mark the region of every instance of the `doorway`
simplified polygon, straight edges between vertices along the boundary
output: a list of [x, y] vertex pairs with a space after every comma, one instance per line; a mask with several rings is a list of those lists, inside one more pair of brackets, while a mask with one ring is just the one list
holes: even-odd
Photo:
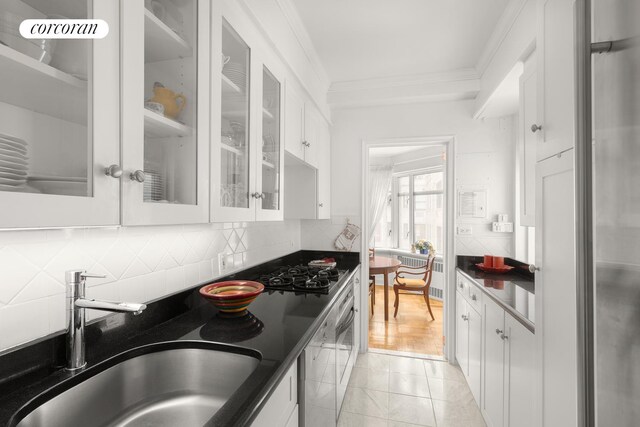
[[[446, 340], [453, 328], [449, 327], [448, 314], [455, 310], [448, 301], [447, 295], [453, 295], [456, 289], [449, 290], [450, 267], [454, 265], [452, 219], [453, 205], [453, 137], [438, 138], [404, 139], [363, 142], [362, 218], [363, 230], [362, 248], [363, 258], [363, 282], [370, 286], [364, 286], [362, 309], [369, 314], [363, 318], [362, 347], [375, 352], [390, 352], [399, 354], [448, 360]], [[393, 286], [399, 282], [409, 286], [397, 289], [398, 297]], [[379, 269], [384, 263], [394, 264], [388, 269]], [[386, 272], [387, 286], [383, 285]]]

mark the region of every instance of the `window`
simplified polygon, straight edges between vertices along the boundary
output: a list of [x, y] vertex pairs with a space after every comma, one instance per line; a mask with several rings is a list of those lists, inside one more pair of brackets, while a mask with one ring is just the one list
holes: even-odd
[[391, 192], [389, 192], [387, 198], [387, 203], [382, 218], [377, 225], [374, 234], [374, 247], [383, 247], [388, 248], [393, 247], [393, 198]]
[[437, 253], [441, 253], [444, 245], [443, 227], [444, 221], [444, 175], [442, 171], [421, 171], [394, 177], [388, 199], [387, 208], [383, 219], [377, 224], [375, 234], [375, 247], [389, 247], [409, 250], [414, 242], [421, 239], [429, 240], [434, 244]]

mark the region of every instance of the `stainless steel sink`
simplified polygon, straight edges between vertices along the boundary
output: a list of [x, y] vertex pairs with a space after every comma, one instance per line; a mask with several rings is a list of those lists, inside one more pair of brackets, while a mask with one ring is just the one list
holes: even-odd
[[[76, 426], [88, 427], [109, 426], [177, 426], [184, 427], [204, 425], [225, 403], [255, 369], [259, 363], [258, 354], [251, 355], [225, 351], [214, 345], [218, 349], [206, 348], [171, 348], [150, 346], [151, 352], [134, 356], [118, 362], [96, 374], [91, 375], [90, 369], [78, 375], [75, 381], [87, 373], [87, 378], [36, 407], [17, 423], [18, 427], [29, 426], [65, 427]], [[34, 402], [27, 407], [34, 408]]]

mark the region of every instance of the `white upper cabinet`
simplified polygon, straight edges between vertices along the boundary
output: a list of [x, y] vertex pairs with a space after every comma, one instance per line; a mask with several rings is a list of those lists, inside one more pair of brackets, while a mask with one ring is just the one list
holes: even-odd
[[566, 0], [538, 0], [538, 34], [536, 59], [538, 64], [538, 110], [537, 125], [542, 128], [536, 131], [538, 143], [537, 152], [537, 159], [541, 160], [568, 149], [574, 147], [574, 120], [575, 116], [574, 105], [574, 35], [573, 14], [574, 2]]
[[282, 137], [284, 122], [282, 111], [284, 95], [283, 73], [279, 64], [266, 51], [254, 29], [225, 3], [221, 3], [221, 9], [213, 12], [213, 26], [220, 35], [214, 37], [212, 65], [212, 111], [217, 112], [211, 119], [212, 139], [211, 166], [211, 222], [229, 221], [282, 220], [284, 215], [283, 186], [284, 147]]
[[122, 203], [123, 225], [199, 223], [208, 222], [209, 196], [209, 51], [209, 2], [200, 0], [168, 0], [162, 3], [151, 3], [148, 10], [142, 0], [122, 2], [122, 47], [122, 120], [123, 150]]
[[293, 84], [287, 84], [286, 91], [285, 137], [285, 145], [286, 151], [299, 159], [304, 161], [305, 155], [304, 126], [305, 105], [304, 100], [293, 87]]
[[304, 111], [304, 135], [303, 142], [305, 149], [305, 162], [318, 169], [319, 165], [319, 154], [326, 148], [323, 139], [321, 126], [323, 120], [319, 113], [311, 106], [307, 104]]
[[537, 95], [537, 74], [535, 64], [535, 54], [527, 60], [519, 83], [520, 105], [520, 130], [518, 140], [518, 154], [520, 181], [520, 226], [535, 226], [535, 171], [537, 159], [536, 153], [537, 139], [536, 132], [532, 126], [538, 125]]
[[262, 101], [260, 105], [262, 118], [261, 123], [260, 141], [256, 146], [258, 150], [257, 187], [259, 194], [256, 210], [256, 220], [283, 220], [283, 192], [284, 176], [283, 172], [284, 160], [284, 146], [282, 140], [282, 133], [284, 125], [282, 110], [282, 102], [284, 93], [282, 81], [274, 73], [275, 68], [269, 68], [264, 63], [262, 71], [261, 87]]
[[330, 219], [331, 215], [331, 156], [330, 129], [323, 121], [321, 125], [319, 134], [321, 143], [321, 149], [318, 155], [318, 169], [317, 184], [318, 188], [317, 193], [318, 197], [317, 202], [318, 206], [317, 211], [317, 219]]
[[[0, 206], [0, 228], [116, 225], [120, 222], [119, 197], [120, 181], [104, 174], [109, 165], [120, 165], [119, 95], [120, 55], [119, 25], [120, 13], [118, 0], [52, 2], [47, 0], [2, 0], [0, 12], [7, 12], [5, 25], [12, 31], [0, 32]], [[111, 30], [106, 38], [98, 40], [27, 40], [14, 35], [23, 19], [47, 17], [90, 18], [106, 20]]]

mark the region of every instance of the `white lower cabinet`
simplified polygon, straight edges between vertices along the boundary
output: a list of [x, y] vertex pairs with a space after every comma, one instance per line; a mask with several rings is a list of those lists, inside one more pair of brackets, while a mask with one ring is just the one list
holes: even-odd
[[298, 425], [297, 382], [297, 360], [292, 365], [272, 394], [252, 424], [255, 427], [289, 427]]
[[459, 291], [456, 300], [456, 358], [466, 378], [475, 400], [480, 403], [480, 376], [481, 358], [482, 316], [466, 300]]
[[535, 392], [535, 338], [533, 334], [494, 302], [485, 297], [483, 308], [484, 325], [483, 330], [482, 385], [481, 410], [488, 427], [506, 426], [511, 427], [531, 426], [534, 424]]
[[456, 301], [456, 358], [463, 372], [468, 371], [468, 346], [469, 342], [468, 335], [469, 331], [467, 321], [467, 303], [458, 291]]
[[468, 351], [468, 365], [467, 379], [473, 395], [477, 403], [480, 403], [481, 393], [481, 369], [482, 347], [482, 316], [469, 305], [468, 316], [468, 334], [469, 338]]
[[484, 346], [483, 357], [483, 381], [481, 405], [482, 412], [488, 427], [500, 427], [504, 426], [504, 372], [505, 368], [504, 363], [504, 310], [488, 298], [483, 305], [484, 328], [483, 335]]
[[505, 373], [505, 391], [508, 398], [505, 417], [508, 426], [515, 427], [532, 427], [535, 423], [535, 412], [534, 403], [536, 398], [535, 383], [535, 335], [510, 316], [505, 315], [505, 332], [507, 336], [505, 354], [505, 362], [508, 369]]

